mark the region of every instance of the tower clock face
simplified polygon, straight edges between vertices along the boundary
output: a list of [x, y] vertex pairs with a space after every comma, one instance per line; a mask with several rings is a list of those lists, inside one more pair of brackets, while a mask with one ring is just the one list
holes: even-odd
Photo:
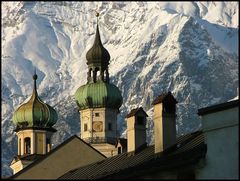
[[97, 132], [101, 132], [103, 129], [103, 125], [101, 121], [97, 121], [93, 122], [93, 131]]

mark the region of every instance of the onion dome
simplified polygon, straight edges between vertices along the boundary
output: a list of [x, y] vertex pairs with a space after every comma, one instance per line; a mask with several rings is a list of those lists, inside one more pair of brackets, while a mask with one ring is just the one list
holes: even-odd
[[38, 96], [36, 86], [36, 81], [37, 77], [36, 73], [33, 77], [34, 82], [34, 86], [32, 95], [29, 101], [28, 102], [23, 104], [14, 112], [13, 117], [13, 122], [16, 126], [17, 124], [17, 129], [26, 128], [34, 128], [32, 127], [39, 128], [51, 128], [56, 122], [58, 118], [56, 111], [50, 106], [42, 101]]
[[109, 108], [118, 109], [122, 106], [123, 99], [119, 90], [115, 85], [108, 83], [100, 81], [99, 82], [86, 84], [78, 88], [75, 94], [75, 98], [78, 106], [81, 110], [89, 108], [97, 108], [104, 107]]
[[87, 61], [87, 65], [96, 64], [100, 65], [99, 64], [103, 65], [108, 66], [110, 58], [110, 55], [108, 51], [103, 47], [100, 37], [99, 29], [97, 23], [97, 27], [95, 39], [94, 43], [91, 49], [87, 52], [86, 57]]

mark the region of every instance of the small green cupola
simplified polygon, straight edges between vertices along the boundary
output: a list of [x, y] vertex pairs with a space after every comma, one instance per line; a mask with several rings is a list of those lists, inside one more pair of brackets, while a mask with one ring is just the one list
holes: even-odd
[[[77, 104], [81, 110], [89, 108], [97, 108], [104, 107], [108, 108], [119, 109], [122, 104], [123, 99], [120, 91], [117, 87], [109, 82], [109, 76], [108, 67], [110, 59], [110, 55], [108, 51], [103, 46], [101, 41], [98, 23], [97, 19], [96, 33], [95, 38], [93, 45], [89, 50], [86, 55], [88, 69], [87, 84], [82, 86], [78, 88], [75, 94], [75, 97]], [[95, 15], [98, 17], [100, 14]]]
[[33, 75], [34, 85], [33, 92], [31, 97], [29, 101], [28, 102], [23, 104], [17, 108], [13, 115], [13, 123], [17, 126], [16, 130], [30, 128], [43, 129], [48, 128], [52, 128], [52, 126], [56, 123], [58, 118], [57, 113], [52, 107], [42, 101], [38, 96], [36, 85], [37, 76], [36, 73]]

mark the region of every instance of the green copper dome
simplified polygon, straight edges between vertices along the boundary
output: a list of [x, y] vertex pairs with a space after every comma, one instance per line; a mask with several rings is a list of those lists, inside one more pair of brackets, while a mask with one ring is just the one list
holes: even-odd
[[90, 83], [79, 87], [75, 94], [75, 98], [78, 106], [79, 106], [80, 110], [88, 108], [106, 107], [108, 108], [119, 109], [122, 104], [122, 98], [121, 93], [118, 88], [115, 85], [100, 81], [95, 83]]
[[20, 106], [14, 113], [13, 116], [13, 123], [19, 128], [35, 127], [40, 128], [51, 128], [56, 122], [58, 118], [56, 111], [50, 106], [42, 101], [38, 96], [36, 88], [36, 82], [37, 76], [36, 73], [33, 77], [34, 81], [34, 87], [32, 95], [29, 101]]

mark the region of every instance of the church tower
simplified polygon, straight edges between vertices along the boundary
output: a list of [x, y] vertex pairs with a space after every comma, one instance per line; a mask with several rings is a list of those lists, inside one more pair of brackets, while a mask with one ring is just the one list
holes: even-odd
[[37, 159], [51, 150], [51, 138], [52, 134], [57, 131], [52, 127], [56, 122], [58, 117], [56, 111], [50, 106], [42, 101], [38, 96], [36, 85], [37, 76], [36, 73], [33, 75], [34, 85], [32, 95], [29, 101], [23, 104], [14, 112], [13, 117], [13, 122], [16, 126], [15, 131], [17, 135], [18, 145], [18, 154], [13, 160], [10, 166], [13, 170], [14, 174], [21, 170], [28, 165]]
[[117, 135], [117, 114], [119, 113], [119, 109], [122, 104], [122, 98], [120, 90], [114, 85], [110, 83], [108, 67], [110, 59], [110, 55], [108, 51], [103, 47], [100, 36], [98, 21], [97, 22], [95, 39], [92, 48], [87, 52], [86, 56], [88, 68], [87, 82], [88, 83], [78, 88], [75, 94], [75, 98], [80, 111], [81, 127], [81, 138], [85, 141], [89, 143], [95, 148], [101, 152], [108, 157], [113, 155], [117, 152], [114, 145], [116, 143]]

